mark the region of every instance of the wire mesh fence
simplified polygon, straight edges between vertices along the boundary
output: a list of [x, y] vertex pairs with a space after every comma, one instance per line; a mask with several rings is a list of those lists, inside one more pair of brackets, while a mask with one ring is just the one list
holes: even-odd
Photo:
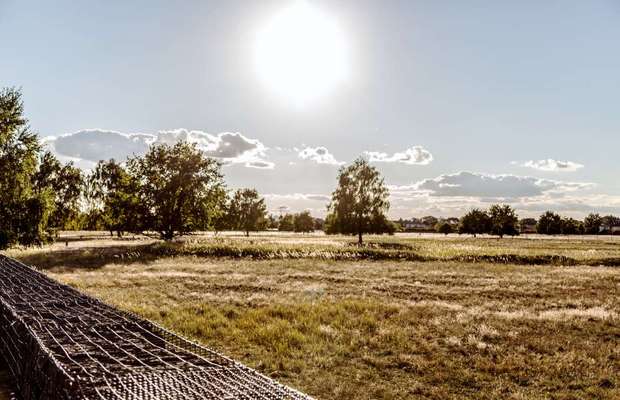
[[19, 395], [25, 400], [54, 399], [124, 399], [131, 400], [170, 399], [219, 399], [310, 400], [308, 396], [282, 385], [259, 373], [214, 351], [189, 341], [131, 313], [124, 312], [57, 282], [13, 259], [0, 255], [0, 351], [12, 375]]

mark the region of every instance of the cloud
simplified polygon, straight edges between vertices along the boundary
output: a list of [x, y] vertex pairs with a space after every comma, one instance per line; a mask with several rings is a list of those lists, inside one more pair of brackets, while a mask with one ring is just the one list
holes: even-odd
[[298, 157], [305, 160], [310, 160], [320, 164], [338, 165], [342, 165], [345, 163], [335, 159], [335, 157], [330, 153], [327, 148], [321, 146], [317, 147], [306, 147], [298, 152]]
[[259, 160], [255, 161], [245, 162], [245, 166], [249, 168], [266, 169], [273, 169], [275, 165], [273, 162], [266, 161], [262, 160]]
[[132, 156], [145, 154], [151, 145], [158, 144], [164, 144], [173, 145], [180, 141], [193, 143], [208, 156], [219, 159], [226, 165], [241, 164], [251, 168], [273, 169], [275, 163], [265, 160], [267, 147], [257, 139], [251, 139], [240, 133], [225, 132], [214, 135], [202, 131], [194, 130], [180, 129], [161, 131], [156, 134], [127, 134], [115, 131], [109, 131], [97, 129], [83, 130], [58, 137], [45, 138], [48, 147], [58, 155], [75, 160], [84, 160], [92, 162], [113, 158], [121, 162]]
[[322, 201], [326, 202], [331, 200], [331, 196], [322, 194], [311, 194], [295, 193], [290, 194], [267, 194], [263, 197], [276, 200], [303, 200]]
[[412, 165], [429, 165], [433, 160], [433, 155], [426, 149], [420, 146], [414, 146], [402, 152], [397, 152], [390, 156], [386, 153], [369, 151], [363, 153], [368, 157], [370, 162], [397, 162]]
[[301, 212], [299, 211], [310, 210], [313, 216], [324, 216], [326, 213], [326, 209], [327, 203], [331, 200], [331, 196], [322, 194], [289, 193], [290, 194], [268, 194], [264, 195], [269, 209], [273, 212], [278, 213]]
[[492, 200], [541, 196], [548, 193], [558, 194], [591, 188], [595, 185], [591, 183], [575, 182], [569, 182], [506, 174], [502, 175], [495, 175], [462, 171], [451, 174], [445, 174], [433, 179], [426, 179], [408, 186], [391, 186], [392, 191], [419, 195], [425, 193], [437, 197], [469, 197], [488, 198]]
[[153, 135], [137, 134], [126, 134], [115, 131], [109, 131], [97, 129], [87, 129], [57, 137], [46, 138], [46, 142], [55, 153], [67, 157], [89, 161], [96, 162], [102, 159], [108, 159], [125, 160], [128, 156], [144, 154], [154, 139]]
[[543, 160], [530, 160], [518, 165], [542, 171], [551, 172], [573, 172], [584, 167], [584, 165], [575, 162], [569, 161], [560, 161], [552, 159], [547, 159]]

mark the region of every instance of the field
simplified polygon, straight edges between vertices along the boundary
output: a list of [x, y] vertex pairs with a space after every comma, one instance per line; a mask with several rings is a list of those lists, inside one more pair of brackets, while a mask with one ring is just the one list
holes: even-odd
[[126, 310], [133, 311], [233, 357], [281, 381], [321, 399], [496, 399], [541, 399], [620, 399], [620, 240], [607, 237], [585, 238], [524, 238], [510, 239], [425, 236], [368, 237], [369, 246], [361, 249], [351, 245], [352, 238], [338, 236], [261, 234], [248, 238], [232, 235], [216, 238], [210, 235], [196, 236], [169, 245], [145, 238], [110, 239], [102, 235], [79, 233], [65, 236], [56, 244], [39, 249], [11, 250], [7, 254], [40, 268], [53, 277]]

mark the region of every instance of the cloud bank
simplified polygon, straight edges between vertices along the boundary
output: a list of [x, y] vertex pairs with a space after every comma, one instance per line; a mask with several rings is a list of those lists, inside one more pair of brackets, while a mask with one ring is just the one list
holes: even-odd
[[114, 159], [119, 161], [123, 161], [132, 156], [141, 155], [147, 152], [150, 146], [158, 144], [165, 144], [172, 145], [180, 141], [186, 141], [194, 144], [208, 156], [219, 159], [226, 165], [239, 164], [252, 168], [270, 169], [274, 167], [273, 163], [265, 159], [267, 147], [257, 139], [251, 139], [240, 133], [223, 132], [215, 135], [196, 130], [178, 129], [158, 132], [157, 134], [127, 134], [115, 131], [96, 129], [87, 129], [57, 137], [49, 137], [45, 139], [47, 146], [58, 155], [67, 159], [83, 161], [94, 163], [100, 160]]
[[445, 174], [433, 179], [426, 179], [408, 186], [392, 186], [391, 189], [397, 192], [411, 192], [419, 194], [428, 194], [432, 196], [446, 196], [504, 198], [516, 198], [538, 196], [548, 193], [559, 193], [585, 189], [593, 187], [592, 183], [569, 182], [506, 174], [498, 175], [462, 171], [451, 174]]

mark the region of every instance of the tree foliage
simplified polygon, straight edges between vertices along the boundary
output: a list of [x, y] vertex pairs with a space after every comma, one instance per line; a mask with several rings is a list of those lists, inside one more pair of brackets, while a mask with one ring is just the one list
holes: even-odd
[[584, 226], [582, 222], [570, 217], [566, 217], [561, 219], [561, 233], [564, 235], [575, 235], [584, 233]]
[[287, 232], [291, 232], [295, 230], [295, 217], [291, 214], [284, 214], [279, 220], [278, 230], [280, 231]]
[[265, 228], [267, 221], [267, 212], [265, 200], [259, 196], [258, 192], [254, 189], [239, 189], [232, 196], [228, 212], [230, 217], [231, 224], [231, 228], [245, 232], [246, 236], [249, 236], [249, 232], [261, 230]]
[[387, 219], [385, 215], [389, 208], [388, 197], [389, 193], [383, 179], [377, 170], [365, 159], [359, 158], [349, 166], [340, 169], [338, 180], [338, 186], [332, 195], [332, 200], [328, 207], [329, 214], [326, 220], [326, 232], [330, 234], [338, 233], [347, 234], [353, 234], [358, 236], [358, 243], [362, 244], [362, 237], [364, 233], [388, 233], [394, 231], [394, 227]]
[[539, 219], [537, 225], [537, 233], [542, 234], [551, 235], [562, 234], [562, 220], [561, 216], [551, 211], [546, 211]]
[[475, 236], [479, 234], [489, 233], [491, 229], [491, 220], [487, 212], [483, 211], [479, 209], [473, 209], [467, 213], [461, 218], [459, 228], [459, 234], [471, 234]]
[[453, 232], [453, 228], [451, 224], [446, 221], [440, 221], [435, 225], [435, 229], [437, 233], [441, 233], [442, 234], [447, 235]]
[[585, 233], [588, 234], [599, 234], [602, 223], [602, 219], [599, 214], [592, 213], [585, 217], [583, 225]]
[[182, 235], [195, 230], [207, 229], [212, 221], [211, 219], [220, 204], [225, 193], [221, 164], [215, 160], [207, 157], [194, 145], [183, 141], [172, 146], [166, 145], [155, 145], [142, 157], [136, 157], [128, 160], [128, 171], [138, 185], [137, 190], [144, 214], [142, 220], [144, 225], [160, 234], [161, 238], [169, 240], [178, 235]]
[[35, 193], [40, 196], [47, 194], [53, 198], [53, 210], [49, 217], [48, 223], [49, 227], [59, 230], [63, 229], [74, 228], [80, 211], [80, 201], [83, 189], [83, 175], [82, 171], [71, 163], [63, 165], [49, 152], [45, 152], [41, 158], [39, 166], [33, 177], [34, 189]]
[[303, 212], [296, 214], [294, 220], [294, 231], [297, 232], [306, 233], [314, 231], [314, 220], [311, 215], [309, 211], [303, 211]]
[[38, 168], [39, 155], [41, 148], [36, 133], [30, 130], [27, 119], [23, 115], [23, 104], [20, 91], [11, 88], [0, 90], [0, 244], [0, 249], [13, 244], [31, 245], [44, 243], [48, 236], [46, 231], [49, 217], [53, 209], [53, 194], [48, 191], [37, 193], [34, 189], [34, 176]]
[[498, 236], [501, 238], [505, 235], [513, 236], [518, 235], [518, 217], [515, 211], [511, 206], [495, 204], [491, 206], [488, 213], [490, 220], [490, 233]]
[[121, 237], [124, 232], [137, 232], [150, 227], [143, 222], [147, 211], [139, 195], [139, 183], [136, 177], [131, 175], [123, 166], [112, 159], [108, 161], [100, 161], [93, 170], [88, 178], [89, 193], [91, 200], [92, 209], [90, 214], [93, 218], [97, 218], [104, 228], [112, 233], [117, 231], [117, 236]]

